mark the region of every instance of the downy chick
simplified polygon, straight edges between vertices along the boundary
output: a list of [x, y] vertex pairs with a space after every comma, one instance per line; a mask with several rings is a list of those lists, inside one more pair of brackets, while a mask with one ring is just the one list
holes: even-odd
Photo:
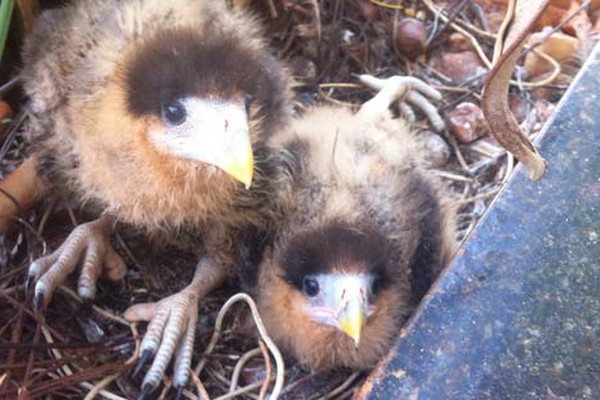
[[143, 384], [145, 394], [158, 385], [169, 361], [175, 353], [174, 385], [181, 390], [188, 378], [197, 314], [197, 300], [232, 274], [239, 228], [262, 223], [268, 182], [265, 161], [265, 141], [287, 116], [289, 99], [288, 78], [284, 69], [267, 51], [258, 23], [245, 11], [227, 10], [221, 1], [194, 0], [111, 0], [103, 1], [78, 1], [64, 8], [43, 13], [24, 47], [22, 79], [32, 112], [26, 131], [40, 162], [39, 170], [61, 194], [97, 213], [100, 219], [78, 226], [56, 251], [30, 264], [27, 287], [35, 286], [34, 307], [40, 310], [48, 303], [55, 288], [73, 271], [81, 258], [82, 269], [77, 290], [83, 299], [94, 299], [97, 277], [103, 272], [115, 280], [125, 275], [125, 265], [108, 241], [115, 222], [129, 224], [146, 232], [149, 237], [170, 237], [176, 246], [197, 248], [199, 260], [193, 282], [186, 289], [157, 303], [133, 306], [124, 315], [131, 320], [151, 320], [142, 344], [142, 363], [155, 356]]
[[[243, 253], [241, 275], [255, 296], [269, 336], [286, 352], [310, 368], [348, 367], [356, 369], [371, 368], [390, 349], [403, 324], [442, 268], [449, 262], [454, 244], [453, 214], [447, 195], [427, 168], [425, 147], [402, 119], [393, 119], [388, 109], [391, 103], [415, 89], [431, 97], [439, 97], [439, 93], [416, 79], [396, 77], [385, 80], [362, 76], [363, 82], [382, 90], [356, 113], [338, 106], [317, 105], [273, 137], [270, 143], [278, 157], [276, 179], [277, 229], [265, 241], [266, 245], [261, 257], [256, 250], [258, 243], [248, 240], [249, 248]], [[260, 263], [259, 273], [254, 272], [255, 263]]]

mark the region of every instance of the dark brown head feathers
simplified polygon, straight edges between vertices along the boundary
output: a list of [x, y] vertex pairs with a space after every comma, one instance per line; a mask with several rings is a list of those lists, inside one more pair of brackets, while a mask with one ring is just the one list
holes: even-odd
[[267, 51], [258, 51], [254, 46], [245, 46], [243, 40], [225, 32], [215, 32], [208, 26], [202, 31], [181, 28], [160, 31], [154, 36], [142, 42], [134, 52], [125, 70], [125, 87], [129, 112], [136, 116], [160, 115], [161, 105], [182, 97], [193, 96], [224, 100], [246, 96], [256, 102], [263, 111], [260, 116], [268, 120], [274, 116], [279, 116], [281, 110], [286, 104], [286, 82], [281, 66]]
[[385, 285], [391, 284], [394, 278], [389, 269], [389, 244], [385, 237], [375, 230], [356, 228], [343, 223], [333, 222], [326, 226], [315, 230], [306, 231], [294, 237], [290, 242], [284, 253], [280, 264], [284, 271], [284, 280], [301, 290], [304, 276], [322, 273], [335, 273], [346, 272], [372, 274]]
[[421, 198], [421, 210], [423, 217], [420, 221], [420, 238], [418, 245], [410, 262], [410, 268], [411, 272], [410, 277], [413, 301], [417, 304], [425, 294], [447, 262], [444, 258], [444, 251], [443, 253], [444, 241], [450, 240], [444, 237], [444, 219], [438, 197], [431, 183], [415, 172], [407, 188], [407, 192], [420, 194]]

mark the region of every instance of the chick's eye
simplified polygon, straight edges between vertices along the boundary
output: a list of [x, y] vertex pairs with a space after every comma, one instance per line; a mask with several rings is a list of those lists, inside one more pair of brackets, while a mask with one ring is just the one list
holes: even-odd
[[303, 279], [303, 290], [306, 295], [310, 297], [312, 297], [316, 296], [319, 292], [319, 284], [315, 277], [308, 276]]
[[163, 121], [171, 125], [179, 125], [185, 122], [187, 116], [187, 112], [184, 105], [179, 100], [175, 100], [164, 104], [161, 109], [162, 117]]

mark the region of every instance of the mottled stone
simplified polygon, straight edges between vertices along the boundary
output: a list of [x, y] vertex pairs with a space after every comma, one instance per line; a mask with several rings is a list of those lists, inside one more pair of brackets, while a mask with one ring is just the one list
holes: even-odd
[[477, 105], [469, 102], [463, 102], [458, 105], [452, 110], [447, 113], [447, 119], [449, 128], [458, 141], [462, 143], [470, 143], [486, 135], [488, 131], [483, 112]]
[[488, 211], [452, 266], [443, 274], [406, 328], [386, 363], [374, 372], [361, 393], [371, 399], [600, 399], [600, 91], [600, 53], [597, 47], [546, 127], [538, 150], [549, 161], [546, 175], [538, 182], [531, 182], [520, 167], [503, 192]]
[[481, 75], [485, 73], [487, 69], [486, 69], [478, 55], [473, 51], [469, 50], [457, 53], [443, 53], [441, 56], [441, 72], [452, 79], [457, 82], [464, 82]]
[[453, 32], [453, 33], [449, 35], [446, 42], [447, 50], [450, 52], [456, 53], [465, 51], [474, 50], [473, 45], [467, 36], [466, 36], [461, 33], [457, 32]]

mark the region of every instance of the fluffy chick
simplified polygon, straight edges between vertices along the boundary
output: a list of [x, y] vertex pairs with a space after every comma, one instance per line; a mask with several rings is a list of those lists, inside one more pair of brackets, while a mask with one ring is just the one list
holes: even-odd
[[[356, 369], [370, 368], [389, 350], [401, 327], [438, 273], [449, 261], [454, 243], [453, 214], [441, 187], [427, 170], [425, 148], [404, 121], [392, 117], [387, 107], [412, 87], [437, 98], [437, 93], [416, 79], [395, 77], [384, 81], [365, 76], [363, 80], [381, 89], [378, 95], [362, 107], [356, 114], [345, 108], [332, 106], [317, 106], [293, 122], [290, 127], [276, 134], [270, 144], [278, 155], [277, 184], [278, 226], [270, 245], [264, 251], [258, 275], [253, 283], [251, 273], [243, 276], [255, 296], [268, 333], [283, 350], [310, 368], [348, 367]], [[242, 264], [247, 266], [256, 263], [255, 253], [246, 252]]]
[[287, 74], [266, 49], [258, 24], [246, 11], [226, 10], [223, 2], [203, 0], [108, 0], [104, 1], [78, 1], [65, 8], [44, 13], [24, 45], [22, 78], [25, 91], [30, 99], [31, 116], [26, 132], [40, 161], [40, 171], [54, 186], [55, 190], [102, 216], [98, 220], [79, 226], [55, 252], [32, 263], [28, 276], [28, 287], [35, 282], [35, 307], [42, 308], [50, 299], [52, 292], [74, 268], [81, 257], [83, 266], [78, 287], [81, 296], [90, 300], [95, 294], [95, 283], [103, 268], [113, 280], [124, 276], [125, 265], [110, 245], [109, 236], [115, 222], [130, 224], [154, 236], [161, 235], [182, 247], [196, 247], [200, 258], [193, 283], [186, 289], [158, 303], [134, 306], [125, 315], [132, 320], [151, 320], [142, 347], [144, 361], [157, 353], [143, 383], [147, 392], [158, 384], [172, 355], [176, 351], [175, 385], [182, 387], [188, 377], [198, 299], [232, 273], [238, 228], [249, 225], [262, 225], [266, 190], [265, 141], [286, 117], [289, 99]]

